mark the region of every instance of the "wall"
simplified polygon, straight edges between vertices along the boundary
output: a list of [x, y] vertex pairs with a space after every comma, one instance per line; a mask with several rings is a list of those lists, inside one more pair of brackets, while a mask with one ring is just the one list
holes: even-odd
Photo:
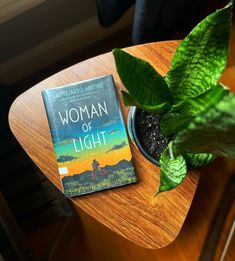
[[95, 43], [109, 35], [131, 24], [133, 10], [128, 12], [116, 25], [110, 28], [103, 28], [99, 26], [96, 14], [96, 5], [95, 0], [77, 1], [79, 0], [47, 0], [37, 6], [1, 24], [0, 25], [0, 51], [0, 83], [7, 85], [20, 80], [37, 71], [42, 69], [55, 62], [78, 50]]

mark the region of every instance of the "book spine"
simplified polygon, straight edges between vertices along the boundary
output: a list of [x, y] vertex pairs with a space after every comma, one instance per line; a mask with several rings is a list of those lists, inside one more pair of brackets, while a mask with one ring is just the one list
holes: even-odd
[[53, 143], [54, 146], [54, 137], [55, 139], [54, 135], [56, 133], [52, 130], [56, 128], [56, 126], [54, 122], [52, 106], [52, 103], [50, 99], [50, 94], [49, 96], [48, 91], [43, 91], [42, 93], [43, 101], [45, 106], [43, 107], [45, 107], [48, 120], [50, 131]]

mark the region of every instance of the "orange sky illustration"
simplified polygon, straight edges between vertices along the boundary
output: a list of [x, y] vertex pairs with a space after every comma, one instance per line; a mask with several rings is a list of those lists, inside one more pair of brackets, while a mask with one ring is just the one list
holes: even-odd
[[82, 159], [74, 161], [63, 163], [59, 163], [59, 167], [67, 167], [69, 172], [68, 174], [64, 175], [60, 175], [62, 179], [65, 176], [71, 176], [69, 175], [79, 174], [87, 170], [91, 170], [92, 168], [92, 160], [95, 159], [100, 163], [100, 167], [104, 167], [106, 165], [113, 165], [117, 164], [120, 160], [126, 159], [127, 160], [131, 160], [131, 154], [129, 146], [127, 146], [121, 149], [112, 151], [108, 153], [104, 153], [87, 155], [87, 158], [82, 160]]

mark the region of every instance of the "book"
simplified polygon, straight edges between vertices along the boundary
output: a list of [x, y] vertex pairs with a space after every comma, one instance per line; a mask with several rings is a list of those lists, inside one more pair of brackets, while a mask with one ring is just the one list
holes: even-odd
[[71, 197], [138, 182], [132, 162], [132, 157], [125, 127], [112, 75], [108, 75], [102, 77], [42, 91], [42, 95], [46, 110], [52, 138], [56, 158], [58, 165], [58, 171], [64, 192], [67, 197]]

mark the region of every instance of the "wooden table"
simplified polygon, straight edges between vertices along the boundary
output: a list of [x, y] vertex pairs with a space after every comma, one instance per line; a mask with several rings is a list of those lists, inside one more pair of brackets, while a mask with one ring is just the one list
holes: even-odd
[[[190, 207], [199, 179], [199, 174], [194, 172], [189, 172], [182, 184], [176, 189], [169, 192], [163, 193], [154, 198], [153, 195], [159, 185], [159, 168], [146, 160], [130, 141], [134, 161], [139, 180], [138, 184], [123, 187], [79, 197], [72, 198], [71, 200], [75, 208], [82, 210], [102, 224], [106, 226], [111, 230], [131, 241], [143, 247], [155, 249], [164, 247], [173, 241], [178, 234], [181, 228]], [[57, 169], [57, 165], [53, 150], [53, 146], [51, 138], [47, 119], [41, 95], [42, 90], [75, 82], [109, 74], [113, 74], [116, 85], [118, 89], [123, 87], [116, 72], [113, 56], [110, 52], [90, 59], [68, 68], [52, 76], [41, 82], [22, 94], [16, 99], [11, 107], [9, 114], [9, 123], [13, 133], [26, 152], [46, 176], [61, 190], [61, 186]], [[171, 58], [179, 42], [177, 41], [164, 42], [154, 43], [131, 47], [126, 49], [126, 51], [140, 58], [147, 60], [163, 75], [168, 71]], [[129, 108], [123, 106], [122, 100], [120, 101], [125, 123], [126, 121]]]

